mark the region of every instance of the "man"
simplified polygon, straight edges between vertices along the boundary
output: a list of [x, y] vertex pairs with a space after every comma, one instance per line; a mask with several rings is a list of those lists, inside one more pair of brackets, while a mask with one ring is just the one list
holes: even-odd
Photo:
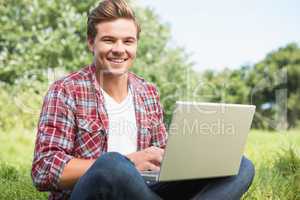
[[248, 188], [253, 178], [254, 168], [250, 161], [244, 158], [238, 175], [234, 177], [207, 180], [185, 181], [147, 185], [138, 171], [149, 170], [159, 170], [166, 143], [167, 135], [163, 120], [163, 112], [156, 87], [128, 71], [132, 64], [136, 55], [140, 29], [133, 12], [124, 0], [104, 0], [89, 14], [87, 25], [88, 47], [95, 57], [92, 64], [57, 81], [51, 86], [45, 98], [39, 122], [34, 158], [32, 168], [32, 176], [35, 186], [42, 191], [52, 191], [48, 199], [158, 199], [162, 198], [171, 199], [175, 197], [183, 199], [192, 197], [228, 199], [238, 199]]

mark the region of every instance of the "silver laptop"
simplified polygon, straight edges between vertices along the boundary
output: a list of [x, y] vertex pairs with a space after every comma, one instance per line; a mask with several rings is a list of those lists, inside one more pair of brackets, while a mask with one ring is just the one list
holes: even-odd
[[176, 102], [176, 107], [173, 114], [173, 118], [169, 130], [168, 139], [163, 160], [161, 164], [161, 168], [159, 172], [146, 171], [141, 173], [147, 183], [161, 181], [171, 181], [218, 177], [236, 175], [239, 169], [242, 156], [244, 152], [247, 136], [249, 132], [255, 111], [255, 105], [249, 105], [232, 104], [216, 103], [182, 102]]

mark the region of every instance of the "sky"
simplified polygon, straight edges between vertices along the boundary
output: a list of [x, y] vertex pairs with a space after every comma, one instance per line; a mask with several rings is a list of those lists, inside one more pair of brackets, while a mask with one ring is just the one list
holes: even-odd
[[268, 53], [286, 45], [291, 42], [296, 42], [300, 46], [300, 0], [224, 0], [226, 1], [214, 0], [207, 1], [199, 0], [137, 0], [139, 5], [152, 8], [159, 16], [160, 21], [169, 25], [171, 29], [172, 38], [171, 43], [184, 48], [188, 54], [192, 54], [190, 60], [194, 62], [194, 70], [201, 71], [205, 69], [221, 70], [226, 67], [233, 68], [237, 68], [243, 65], [251, 65], [263, 59]]

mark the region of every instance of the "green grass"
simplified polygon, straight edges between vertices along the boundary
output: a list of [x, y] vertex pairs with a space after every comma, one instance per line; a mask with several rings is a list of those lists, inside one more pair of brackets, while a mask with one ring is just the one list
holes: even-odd
[[256, 168], [256, 175], [253, 184], [248, 192], [244, 197], [244, 199], [248, 199], [263, 200], [267, 199], [278, 200], [300, 200], [300, 131], [298, 130], [280, 133], [261, 131], [251, 131], [248, 141], [246, 150], [246, 154], [253, 162]]
[[36, 132], [34, 131], [22, 130], [24, 131], [15, 130], [8, 133], [3, 134], [0, 132], [0, 173], [0, 199], [15, 200], [32, 200], [47, 199], [48, 194], [45, 192], [39, 192], [33, 187], [30, 175], [31, 166], [33, 155], [34, 145]]
[[[256, 168], [256, 175], [253, 183], [250, 189], [243, 198], [245, 200], [263, 200], [267, 199], [274, 200], [300, 200], [300, 131], [296, 130], [280, 133], [254, 130], [250, 132], [246, 148], [246, 156], [252, 160]], [[33, 153], [35, 138], [35, 131], [24, 131], [16, 130], [0, 135], [0, 199], [18, 200], [47, 199], [47, 193], [43, 193], [36, 191], [32, 184], [30, 176], [30, 171]]]

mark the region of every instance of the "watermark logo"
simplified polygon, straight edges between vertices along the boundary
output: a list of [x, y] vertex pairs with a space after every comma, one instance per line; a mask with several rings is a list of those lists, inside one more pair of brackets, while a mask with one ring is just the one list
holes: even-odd
[[210, 121], [205, 121], [197, 119], [184, 119], [177, 124], [176, 123], [172, 123], [169, 128], [170, 135], [171, 134], [194, 135], [213, 136], [232, 136], [236, 135], [236, 129], [233, 123], [229, 122], [225, 122], [225, 120], [223, 119], [217, 119]]

